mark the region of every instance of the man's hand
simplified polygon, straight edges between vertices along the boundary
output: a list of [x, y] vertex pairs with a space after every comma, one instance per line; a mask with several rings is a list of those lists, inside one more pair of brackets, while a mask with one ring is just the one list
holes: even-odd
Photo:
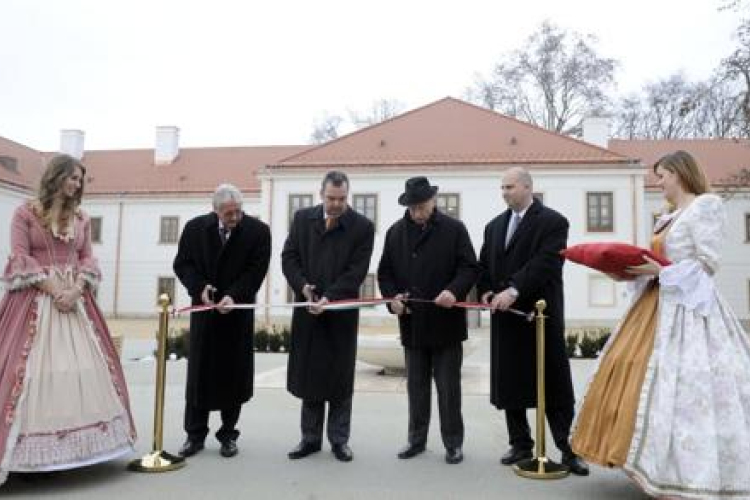
[[511, 307], [516, 300], [517, 296], [508, 289], [506, 289], [499, 293], [494, 296], [491, 302], [491, 310], [493, 313], [498, 310], [505, 311]]
[[454, 294], [450, 291], [446, 289], [441, 292], [434, 300], [435, 304], [441, 307], [446, 308], [451, 308], [456, 302], [456, 298]]
[[314, 292], [315, 288], [315, 285], [309, 284], [305, 284], [302, 289], [302, 294], [308, 302], [316, 302], [316, 297]]
[[409, 311], [402, 299], [406, 299], [407, 295], [402, 293], [399, 293], [393, 297], [394, 301], [390, 302], [390, 308], [393, 313], [399, 316], [404, 314], [408, 314]]
[[329, 303], [328, 298], [324, 296], [319, 300], [312, 305], [308, 307], [308, 311], [313, 315], [319, 315], [325, 311], [323, 308], [324, 305]]
[[217, 289], [208, 283], [204, 288], [201, 294], [201, 300], [204, 305], [213, 305], [214, 303], [213, 298], [213, 294]]
[[236, 304], [230, 295], [225, 295], [217, 305], [217, 309], [219, 313], [224, 314], [228, 313], [232, 311], [232, 309], [227, 307]]

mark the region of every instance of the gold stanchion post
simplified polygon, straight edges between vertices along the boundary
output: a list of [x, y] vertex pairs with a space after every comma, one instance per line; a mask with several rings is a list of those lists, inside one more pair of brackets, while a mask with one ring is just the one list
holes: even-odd
[[153, 451], [139, 459], [131, 461], [128, 465], [129, 470], [139, 472], [164, 472], [178, 469], [184, 466], [186, 462], [183, 457], [173, 455], [163, 450], [163, 423], [166, 367], [166, 347], [169, 317], [169, 308], [170, 300], [168, 294], [161, 294], [159, 298], [161, 309], [159, 325], [156, 370], [156, 380], [153, 439]]
[[545, 378], [545, 317], [543, 312], [547, 305], [544, 300], [538, 300], [535, 305], [537, 310], [535, 317], [536, 321], [536, 344], [537, 378], [536, 441], [536, 454], [534, 458], [524, 460], [514, 465], [514, 471], [519, 476], [532, 479], [557, 479], [565, 477], [569, 474], [567, 467], [553, 461], [546, 457], [545, 434], [545, 413], [546, 409]]

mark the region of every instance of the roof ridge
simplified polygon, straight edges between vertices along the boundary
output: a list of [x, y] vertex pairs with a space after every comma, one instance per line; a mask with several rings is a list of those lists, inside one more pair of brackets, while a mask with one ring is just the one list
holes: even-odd
[[292, 160], [299, 156], [316, 151], [334, 144], [346, 139], [350, 138], [401, 119], [414, 113], [436, 105], [444, 101], [455, 99], [449, 96], [447, 96], [436, 101], [412, 109], [381, 121], [356, 130], [321, 144], [313, 146], [309, 149], [279, 160], [276, 165]]
[[586, 142], [581, 139], [548, 129], [540, 126], [520, 119], [516, 117], [480, 106], [474, 103], [454, 98], [450, 98], [457, 103], [487, 112], [498, 118], [512, 121], [524, 127], [534, 129], [535, 131], [544, 133], [556, 137], [575, 142], [581, 145], [595, 149], [626, 159], [627, 157], [606, 148]]

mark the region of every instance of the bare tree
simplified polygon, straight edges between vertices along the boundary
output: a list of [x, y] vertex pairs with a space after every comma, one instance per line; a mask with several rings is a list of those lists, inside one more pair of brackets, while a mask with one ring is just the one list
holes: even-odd
[[740, 100], [740, 106], [743, 122], [741, 128], [741, 135], [744, 137], [750, 137], [750, 18], [744, 20], [737, 30], [737, 37], [739, 42], [739, 46], [730, 57], [726, 58], [722, 63], [727, 78], [737, 82], [743, 87]]
[[538, 31], [529, 37], [525, 47], [506, 56], [497, 64], [489, 77], [479, 78], [467, 92], [467, 96], [476, 103], [558, 132], [567, 133], [579, 131], [584, 117], [601, 112], [609, 105], [608, 93], [613, 89], [613, 75], [617, 62], [613, 59], [600, 57], [594, 47], [596, 40], [593, 36], [583, 36], [563, 30], [546, 20]]
[[640, 94], [632, 94], [621, 99], [617, 107], [614, 130], [615, 136], [628, 139], [664, 139], [736, 137], [740, 135], [742, 120], [740, 109], [740, 92], [738, 86], [724, 76], [718, 71], [711, 79], [703, 82], [690, 82], [680, 73], [658, 81], [646, 84]]
[[395, 99], [380, 99], [373, 102], [370, 109], [365, 112], [349, 111], [350, 118], [355, 128], [359, 129], [379, 123], [396, 116], [405, 110], [405, 105], [401, 102]]
[[315, 120], [313, 127], [313, 131], [310, 139], [313, 144], [321, 144], [337, 138], [339, 137], [339, 128], [344, 120], [339, 115], [331, 115], [325, 114], [324, 116]]

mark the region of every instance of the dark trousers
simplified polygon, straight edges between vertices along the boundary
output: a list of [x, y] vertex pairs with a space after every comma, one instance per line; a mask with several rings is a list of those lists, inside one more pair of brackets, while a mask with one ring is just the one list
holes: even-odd
[[[184, 428], [190, 440], [196, 442], [203, 442], [209, 431], [208, 423], [210, 410], [193, 406], [188, 403], [185, 408], [184, 419]], [[217, 439], [221, 442], [231, 439], [236, 441], [240, 433], [235, 427], [239, 419], [241, 409], [241, 405], [225, 408], [220, 410], [222, 425], [215, 435]]]
[[[574, 414], [573, 406], [565, 408], [547, 408], [545, 413], [555, 443], [558, 449], [564, 454], [572, 453], [569, 443], [569, 436]], [[526, 409], [505, 409], [506, 420], [510, 441], [510, 445], [515, 448], [531, 450], [534, 446], [534, 441], [531, 437], [530, 429], [526, 413]]]
[[[328, 401], [328, 411], [327, 436], [330, 443], [334, 445], [344, 444], [348, 442], [350, 434], [352, 403], [352, 398], [337, 401]], [[302, 442], [319, 445], [322, 441], [323, 429], [325, 418], [325, 401], [318, 401], [302, 400], [301, 420]]]
[[441, 348], [405, 348], [409, 417], [408, 440], [411, 445], [422, 445], [426, 443], [430, 424], [432, 381], [433, 377], [437, 390], [441, 436], [445, 448], [456, 448], [462, 446], [464, 438], [464, 427], [461, 409], [461, 369], [463, 358], [462, 343], [458, 344]]

